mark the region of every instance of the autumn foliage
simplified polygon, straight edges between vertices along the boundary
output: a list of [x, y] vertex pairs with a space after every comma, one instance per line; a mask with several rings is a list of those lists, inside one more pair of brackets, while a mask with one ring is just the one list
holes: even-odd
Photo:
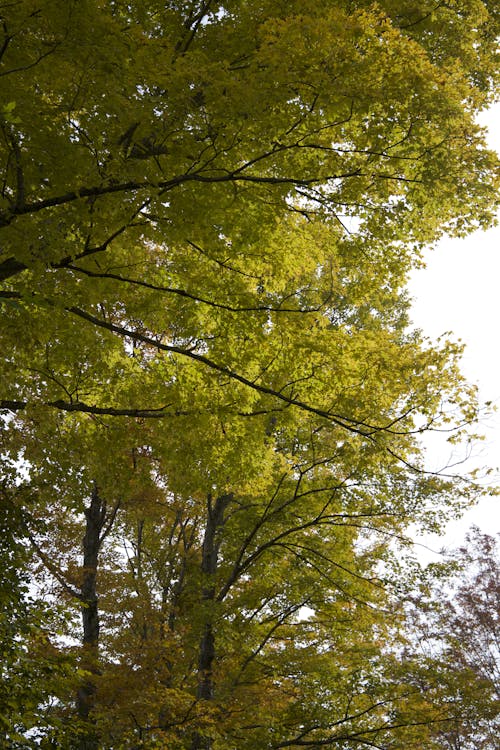
[[[445, 748], [458, 711], [455, 686], [471, 666], [462, 661], [441, 690], [408, 634], [416, 587], [399, 566], [410, 524], [435, 531], [480, 493], [478, 476], [428, 473], [421, 435], [440, 431], [459, 446], [474, 438], [479, 412], [475, 391], [459, 373], [460, 345], [445, 339], [433, 343], [411, 327], [405, 282], [424, 248], [444, 234], [461, 235], [492, 223], [497, 206], [498, 164], [475, 117], [497, 94], [499, 12], [495, 0], [433, 2], [330, 0], [199, 1], [19, 0], [0, 5], [0, 289], [2, 369], [0, 383], [2, 482], [2, 676], [0, 731], [8, 748], [223, 750], [267, 748]], [[481, 710], [464, 691], [464, 705]]]

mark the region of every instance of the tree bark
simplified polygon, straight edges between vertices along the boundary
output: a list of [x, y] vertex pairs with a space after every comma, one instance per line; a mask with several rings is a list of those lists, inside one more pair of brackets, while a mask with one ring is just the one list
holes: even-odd
[[[189, 552], [196, 543], [196, 524], [189, 525], [190, 518], [184, 519], [182, 513], [178, 511], [172, 526], [168, 543], [173, 550], [173, 557], [177, 560], [177, 564], [169, 563], [168, 580], [164, 585], [162, 591], [162, 606], [161, 639], [170, 639], [176, 630], [179, 609], [187, 575], [187, 560]], [[161, 684], [167, 689], [173, 687], [172, 675], [174, 668], [174, 662], [166, 656], [164, 664], [165, 674]], [[171, 716], [171, 709], [163, 705], [159, 712], [159, 727], [163, 730], [168, 729]], [[172, 579], [176, 580], [172, 586]]]
[[[220, 532], [225, 522], [224, 514], [233, 497], [233, 493], [219, 496], [213, 503], [212, 497], [208, 495], [207, 506], [207, 519], [202, 547], [202, 553], [201, 568], [203, 584], [201, 595], [204, 618], [203, 628], [199, 650], [197, 699], [204, 701], [214, 701], [215, 689], [213, 675], [213, 665], [216, 654], [213, 615], [213, 605], [215, 597], [215, 577], [219, 560]], [[195, 733], [192, 743], [191, 750], [210, 750], [212, 746], [212, 739], [199, 733]]]
[[84, 510], [86, 525], [83, 541], [83, 564], [81, 590], [81, 612], [83, 629], [81, 667], [88, 674], [77, 691], [76, 706], [78, 716], [85, 728], [77, 743], [78, 750], [98, 750], [98, 739], [92, 719], [92, 710], [95, 704], [96, 686], [92, 675], [98, 675], [99, 619], [97, 588], [96, 584], [99, 552], [103, 541], [102, 532], [106, 517], [106, 504], [99, 495], [98, 488], [94, 487], [89, 506]]

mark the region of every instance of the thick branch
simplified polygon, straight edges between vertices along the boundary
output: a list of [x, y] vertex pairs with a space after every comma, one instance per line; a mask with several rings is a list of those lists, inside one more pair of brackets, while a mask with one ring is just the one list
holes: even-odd
[[384, 431], [386, 427], [373, 425], [321, 409], [317, 408], [297, 399], [290, 397], [279, 391], [260, 384], [245, 377], [236, 372], [226, 365], [222, 365], [201, 354], [175, 345], [164, 344], [146, 335], [103, 320], [79, 308], [73, 307], [66, 309], [71, 313], [93, 324], [117, 334], [148, 345], [158, 350], [177, 354], [198, 362], [260, 393], [271, 396], [285, 403], [321, 417], [351, 432], [369, 437], [378, 432]]
[[[46, 406], [69, 412], [75, 412], [86, 413], [103, 416], [113, 416], [117, 417], [121, 416], [139, 418], [163, 418], [177, 416], [185, 416], [190, 414], [190, 412], [179, 410], [167, 412], [166, 410], [170, 404], [156, 409], [125, 408], [101, 407], [90, 405], [80, 401], [70, 402], [66, 402], [62, 400], [56, 400], [43, 404]], [[0, 400], [0, 412], [4, 411], [15, 412], [24, 410], [28, 405], [28, 401], [6, 400]]]
[[0, 263], [0, 282], [5, 280], [27, 269], [27, 266], [23, 263], [19, 261], [14, 257], [9, 257], [4, 261]]
[[[243, 165], [236, 170], [229, 172], [207, 174], [197, 173], [185, 173], [166, 180], [153, 181], [149, 180], [133, 180], [121, 183], [116, 183], [86, 187], [84, 186], [66, 193], [41, 200], [26, 203], [21, 207], [15, 208], [9, 213], [0, 218], [0, 224], [7, 225], [16, 216], [33, 214], [48, 208], [53, 208], [86, 198], [98, 198], [106, 195], [126, 193], [136, 193], [146, 190], [160, 190], [162, 194], [186, 182], [199, 182], [209, 184], [236, 182], [259, 184], [306, 187], [310, 185], [324, 184], [332, 180], [338, 180], [362, 176], [359, 168], [346, 173], [326, 175], [309, 178], [289, 176], [273, 176], [246, 174], [245, 169], [256, 160]], [[397, 180], [405, 179], [398, 176], [382, 175]], [[271, 154], [266, 154], [259, 157], [263, 160]]]
[[[59, 261], [47, 264], [48, 268], [55, 269], [67, 268], [74, 261], [105, 251], [111, 243], [131, 227], [138, 226], [141, 222], [135, 222], [137, 217], [149, 203], [149, 200], [145, 200], [133, 213], [128, 222], [126, 222], [116, 230], [105, 240], [99, 246], [89, 247], [87, 242], [84, 250], [75, 256], [66, 256]], [[0, 263], [0, 282], [4, 281], [13, 276], [14, 276], [30, 267], [12, 256]], [[1, 292], [0, 296], [4, 297], [9, 296], [9, 292]], [[16, 296], [16, 293], [11, 293], [10, 296]]]
[[[230, 312], [264, 312], [287, 313], [306, 313], [319, 311], [320, 307], [308, 308], [288, 308], [280, 305], [276, 306], [265, 305], [247, 306], [235, 306], [211, 300], [189, 292], [180, 288], [162, 286], [108, 272], [94, 272], [70, 263], [66, 265], [68, 269], [87, 276], [91, 278], [102, 278], [115, 280], [133, 285], [139, 286], [154, 291], [158, 291], [173, 294], [199, 302], [215, 308], [226, 310]], [[288, 295], [289, 298], [294, 295]]]

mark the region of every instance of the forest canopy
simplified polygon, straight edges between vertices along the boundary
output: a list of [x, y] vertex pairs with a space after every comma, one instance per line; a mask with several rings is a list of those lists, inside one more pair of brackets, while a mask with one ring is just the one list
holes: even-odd
[[[495, 695], [482, 712], [472, 691], [458, 691], [452, 674], [443, 690], [437, 649], [422, 659], [410, 634], [419, 572], [401, 561], [410, 525], [437, 532], [482, 491], [473, 474], [428, 473], [422, 437], [429, 432], [443, 432], [453, 444], [473, 440], [480, 411], [475, 390], [460, 374], [461, 347], [450, 340], [431, 342], [411, 325], [406, 280], [426, 248], [445, 234], [459, 236], [493, 223], [498, 206], [499, 159], [487, 146], [475, 116], [498, 96], [500, 12], [496, 0], [400, 1], [299, 0], [225, 3], [92, 0], [16, 0], [0, 4], [0, 116], [1, 504], [0, 735], [8, 748], [228, 750], [263, 748], [445, 748], [466, 701], [470, 716], [489, 722]], [[459, 729], [477, 743], [483, 723]], [[482, 676], [467, 664], [470, 685], [481, 685]]]

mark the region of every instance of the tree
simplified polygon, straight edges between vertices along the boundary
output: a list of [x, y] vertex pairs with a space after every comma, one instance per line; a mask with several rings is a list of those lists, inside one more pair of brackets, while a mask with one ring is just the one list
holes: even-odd
[[460, 347], [446, 341], [433, 345], [409, 327], [405, 279], [424, 245], [445, 232], [460, 233], [490, 222], [495, 209], [497, 157], [487, 150], [473, 116], [495, 95], [497, 12], [494, 2], [439, 3], [417, 15], [413, 3], [316, 2], [206, 3], [26, 2], [3, 8], [3, 143], [1, 299], [10, 324], [2, 329], [3, 364], [0, 407], [6, 413], [1, 452], [12, 467], [22, 457], [27, 470], [9, 481], [34, 503], [26, 529], [33, 551], [25, 567], [67, 615], [62, 627], [58, 608], [46, 618], [57, 649], [76, 653], [81, 671], [57, 701], [43, 741], [70, 748], [211, 747], [377, 746], [424, 747], [436, 709], [404, 674], [395, 681], [393, 660], [380, 643], [391, 634], [392, 610], [379, 566], [391, 559], [388, 542], [414, 521], [433, 529], [478, 491], [472, 480], [426, 474], [419, 434], [442, 429], [459, 441], [478, 417], [475, 394], [459, 373]]
[[441, 722], [433, 732], [438, 747], [451, 750], [479, 748], [489, 750], [496, 747], [499, 727], [500, 689], [499, 615], [500, 603], [498, 540], [473, 526], [461, 547], [446, 552], [445, 562], [431, 566], [418, 596], [413, 599], [411, 614], [414, 641], [423, 667], [421, 674], [434, 672], [448, 701], [452, 697], [461, 707], [450, 720]]
[[[230, 481], [235, 494], [204, 497], [200, 492], [173, 496], [161, 491], [124, 498], [98, 564], [99, 618], [99, 670], [92, 669], [93, 720], [103, 746], [152, 747], [165, 741], [179, 747], [210, 747], [216, 743], [283, 746], [323, 741], [335, 747], [375, 737], [382, 743], [395, 735], [403, 745], [414, 733], [415, 713], [421, 723], [432, 711], [412, 684], [395, 681], [380, 647], [394, 622], [377, 564], [389, 559], [384, 537], [405, 523], [405, 515], [415, 518], [409, 502], [435, 504], [444, 486], [410, 479], [401, 472], [397, 482], [393, 466], [384, 478], [376, 461], [371, 465], [364, 456], [356, 467], [351, 454], [342, 472], [342, 449], [327, 460], [314, 458], [314, 440], [279, 455], [271, 444], [268, 461], [259, 461], [252, 476]], [[77, 524], [64, 515], [37, 546], [65, 564], [55, 580], [78, 575], [78, 549], [69, 547], [71, 558], [63, 561], [64, 537], [81, 538], [87, 521]], [[223, 462], [219, 471], [238, 471], [239, 467]], [[136, 464], [152, 461], [149, 455], [136, 457]], [[309, 620], [298, 616], [304, 606], [309, 608]], [[87, 734], [85, 747], [93, 747]], [[211, 446], [214, 456], [221, 447]], [[166, 479], [156, 478], [160, 488]]]
[[[4, 301], [17, 304], [15, 334], [4, 343], [11, 356], [4, 377], [3, 407], [16, 410], [28, 403], [49, 403], [58, 408], [151, 415], [171, 400], [156, 382], [158, 400], [145, 404], [133, 391], [124, 399], [110, 399], [108, 384], [92, 379], [92, 401], [81, 401], [59, 365], [34, 379], [33, 348], [45, 356], [51, 319], [65, 352], [72, 350], [81, 375], [105, 332], [149, 346], [179, 362], [209, 369], [215, 382], [222, 375], [286, 400], [283, 382], [269, 383], [262, 362], [250, 371], [238, 358], [205, 354], [207, 327], [199, 324], [200, 314], [223, 310], [231, 332], [234, 317], [252, 321], [252, 329], [266, 326], [266, 312], [310, 309], [308, 296], [276, 279], [277, 264], [303, 259], [306, 287], [310, 289], [312, 267], [322, 267], [325, 276], [312, 305], [327, 305], [331, 283], [328, 259], [332, 246], [352, 255], [366, 252], [377, 266], [382, 258], [391, 285], [398, 286], [410, 266], [413, 248], [445, 231], [462, 231], [490, 219], [495, 198], [495, 159], [483, 146], [481, 133], [473, 118], [491, 95], [494, 73], [494, 34], [498, 17], [491, 5], [471, 0], [464, 6], [440, 6], [416, 17], [413, 9], [361, 3], [288, 3], [285, 11], [273, 2], [252, 6], [238, 2], [216, 7], [207, 3], [15, 3], [4, 12], [3, 76], [4, 80], [2, 230]], [[322, 238], [310, 259], [308, 237], [284, 258], [276, 250], [276, 235], [299, 233], [309, 217], [321, 226]], [[161, 295], [165, 309], [152, 315], [151, 303]], [[360, 226], [349, 239], [345, 226], [352, 218]], [[18, 376], [25, 367], [32, 368], [22, 381]]]
[[73, 677], [74, 663], [69, 654], [58, 649], [53, 641], [52, 634], [47, 622], [49, 607], [31, 590], [27, 567], [30, 555], [26, 529], [34, 522], [30, 517], [30, 501], [24, 496], [22, 506], [20, 500], [21, 490], [10, 487], [7, 477], [3, 474], [0, 492], [0, 559], [2, 574], [2, 586], [0, 590], [0, 735], [3, 745], [10, 750], [38, 746], [37, 738], [51, 732], [57, 721], [50, 701], [66, 700], [76, 684]]

